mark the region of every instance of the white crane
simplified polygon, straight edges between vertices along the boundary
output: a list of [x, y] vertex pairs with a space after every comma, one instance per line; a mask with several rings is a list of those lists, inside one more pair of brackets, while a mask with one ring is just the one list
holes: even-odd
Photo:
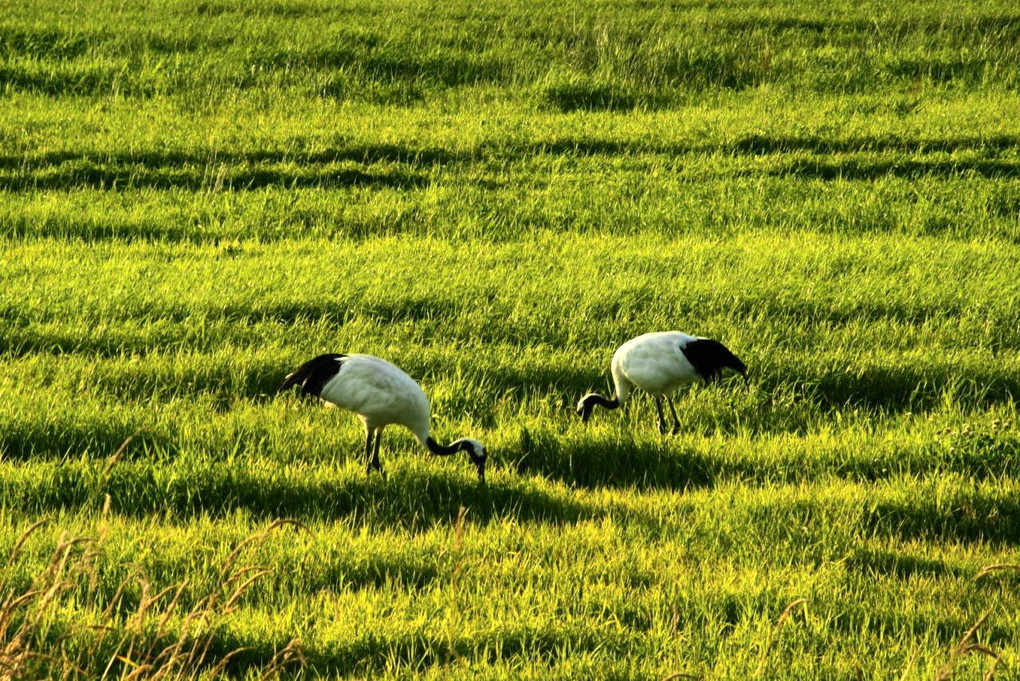
[[375, 356], [360, 354], [322, 354], [305, 363], [285, 378], [280, 391], [299, 384], [303, 395], [312, 395], [357, 414], [363, 422], [366, 434], [365, 455], [366, 474], [374, 468], [382, 473], [379, 455], [382, 430], [390, 424], [405, 426], [433, 455], [448, 456], [460, 451], [466, 452], [477, 468], [479, 481], [484, 483], [487, 452], [482, 443], [468, 438], [457, 440], [446, 446], [440, 445], [430, 434], [430, 408], [428, 400], [420, 386], [400, 368]]
[[707, 383], [716, 379], [724, 368], [733, 369], [747, 379], [747, 369], [743, 362], [718, 341], [692, 336], [678, 331], [648, 333], [634, 338], [619, 347], [612, 358], [611, 369], [616, 393], [610, 400], [597, 393], [586, 394], [577, 404], [577, 411], [586, 423], [596, 404], [610, 410], [619, 408], [628, 398], [632, 388], [638, 388], [653, 396], [658, 416], [659, 432], [665, 434], [666, 426], [660, 401], [664, 396], [673, 416], [673, 432], [677, 431], [680, 425], [670, 395], [683, 386], [691, 384], [700, 376]]

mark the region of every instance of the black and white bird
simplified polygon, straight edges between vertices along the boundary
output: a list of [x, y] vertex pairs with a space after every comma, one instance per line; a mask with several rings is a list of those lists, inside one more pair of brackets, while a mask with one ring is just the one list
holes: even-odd
[[477, 468], [479, 481], [484, 482], [487, 451], [481, 442], [468, 438], [457, 440], [446, 446], [439, 444], [430, 434], [430, 408], [428, 399], [419, 385], [400, 368], [375, 356], [360, 354], [322, 354], [307, 362], [286, 377], [280, 391], [300, 385], [302, 394], [314, 396], [357, 414], [364, 424], [366, 436], [364, 456], [367, 474], [374, 468], [382, 473], [379, 454], [382, 431], [388, 424], [405, 426], [433, 455], [446, 456], [462, 451], [467, 453]]
[[718, 341], [692, 336], [678, 331], [648, 333], [634, 338], [619, 347], [612, 358], [611, 369], [616, 394], [610, 399], [596, 393], [587, 394], [578, 402], [577, 411], [584, 422], [588, 420], [594, 407], [598, 405], [610, 410], [616, 409], [625, 403], [634, 387], [653, 395], [657, 412], [660, 433], [667, 432], [661, 402], [664, 396], [672, 414], [675, 433], [680, 425], [670, 396], [682, 386], [690, 385], [700, 376], [707, 384], [719, 377], [723, 369], [729, 368], [741, 374], [747, 383], [747, 369], [744, 363]]

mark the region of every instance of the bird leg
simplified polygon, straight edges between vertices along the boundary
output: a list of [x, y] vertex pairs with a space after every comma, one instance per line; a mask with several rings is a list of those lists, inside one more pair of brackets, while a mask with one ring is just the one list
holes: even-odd
[[655, 396], [654, 400], [657, 412], [658, 418], [658, 425], [660, 434], [666, 434], [666, 426], [661, 405], [661, 396]]
[[673, 423], [672, 434], [677, 434], [680, 430], [680, 423], [678, 418], [671, 398], [667, 395], [665, 398], [670, 410], [673, 419]]
[[386, 477], [381, 465], [379, 458], [379, 454], [381, 442], [381, 429], [376, 432], [373, 449], [371, 464], [384, 478]]
[[373, 450], [373, 432], [366, 427], [366, 433], [365, 452], [364, 459], [366, 474], [371, 474], [371, 458]]

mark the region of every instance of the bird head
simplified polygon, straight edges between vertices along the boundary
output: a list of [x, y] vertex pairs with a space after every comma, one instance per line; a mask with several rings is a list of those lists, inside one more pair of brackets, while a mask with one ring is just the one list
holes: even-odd
[[596, 396], [594, 392], [583, 397], [577, 404], [576, 411], [581, 417], [583, 423], [587, 422], [593, 409], [594, 405], [592, 398]]
[[479, 482], [485, 483], [485, 467], [488, 457], [487, 450], [481, 442], [468, 438], [466, 438], [461, 441], [461, 449], [467, 452], [472, 461], [477, 467]]

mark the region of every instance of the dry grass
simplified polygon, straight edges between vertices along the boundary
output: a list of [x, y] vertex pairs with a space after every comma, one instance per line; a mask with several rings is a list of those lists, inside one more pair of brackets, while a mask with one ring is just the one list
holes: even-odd
[[984, 675], [984, 679], [988, 681], [993, 677], [1002, 657], [1001, 653], [997, 653], [987, 646], [976, 641], [975, 637], [979, 628], [986, 622], [990, 613], [985, 611], [964, 634], [950, 652], [949, 660], [943, 666], [939, 668], [935, 675], [935, 681], [946, 681], [955, 675], [957, 665], [965, 658], [974, 653], [982, 654], [992, 659], [992, 663]]
[[[218, 632], [237, 609], [239, 600], [257, 581], [272, 573], [272, 569], [237, 563], [245, 549], [263, 542], [274, 529], [294, 522], [277, 519], [262, 532], [241, 540], [220, 566], [221, 581], [206, 593], [197, 595], [187, 609], [182, 604], [191, 586], [186, 580], [153, 593], [145, 574], [135, 573], [121, 583], [96, 620], [66, 621], [61, 612], [71, 602], [97, 602], [98, 539], [62, 535], [43, 571], [23, 590], [8, 584], [28, 537], [47, 521], [34, 522], [18, 539], [5, 564], [0, 611], [0, 679], [58, 678], [63, 679], [215, 679], [224, 676], [233, 658], [245, 649], [239, 648], [221, 656], [210, 651]], [[299, 639], [293, 639], [265, 664], [260, 679], [270, 679], [305, 665]], [[140, 585], [142, 595], [136, 607], [130, 613], [121, 613], [125, 593]]]

